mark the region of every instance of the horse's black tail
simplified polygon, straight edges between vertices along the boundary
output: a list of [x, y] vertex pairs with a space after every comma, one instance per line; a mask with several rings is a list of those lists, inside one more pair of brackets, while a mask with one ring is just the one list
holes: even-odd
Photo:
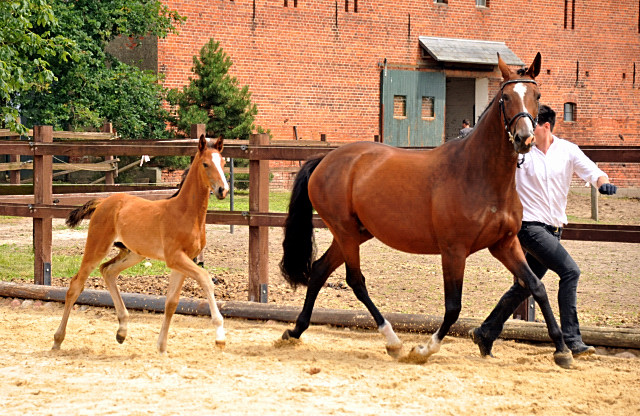
[[295, 288], [300, 284], [304, 286], [308, 285], [312, 265], [315, 253], [315, 249], [312, 220], [313, 208], [308, 193], [308, 184], [310, 176], [322, 159], [322, 157], [307, 160], [296, 176], [294, 183], [284, 229], [283, 256], [280, 265], [281, 273], [290, 285]]
[[70, 212], [66, 219], [66, 225], [72, 228], [76, 227], [84, 218], [90, 217], [97, 207], [104, 199], [100, 198], [98, 199], [93, 199], [89, 201], [82, 206], [75, 209]]

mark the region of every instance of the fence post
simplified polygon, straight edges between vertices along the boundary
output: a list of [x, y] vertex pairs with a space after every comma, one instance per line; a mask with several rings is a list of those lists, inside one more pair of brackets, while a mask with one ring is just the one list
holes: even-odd
[[590, 186], [591, 196], [591, 217], [596, 223], [599, 219], [598, 212], [598, 192], [596, 188], [592, 185]]
[[192, 126], [191, 124], [190, 134], [190, 138], [198, 140], [201, 135], [205, 135], [206, 138], [206, 125], [204, 124], [193, 124]]
[[[33, 168], [34, 200], [35, 204], [52, 204], [52, 155], [37, 155], [38, 143], [51, 143], [53, 140], [53, 130], [52, 126], [34, 126], [33, 132], [34, 146]], [[34, 218], [33, 223], [34, 268], [34, 283], [41, 285], [51, 285], [51, 278], [52, 238], [52, 217], [40, 218]]]
[[[108, 185], [114, 185], [115, 182], [114, 178], [115, 179], [114, 171], [109, 171], [105, 173], [105, 184]], [[113, 133], [113, 128], [112, 124], [113, 123], [105, 122], [102, 127], [101, 131], [107, 133]], [[115, 159], [113, 155], [107, 155], [109, 156], [105, 156], [105, 161], [111, 160]]]
[[[13, 185], [20, 185], [21, 179], [21, 171], [19, 170], [11, 170], [9, 174], [10, 178], [10, 184]], [[19, 162], [20, 160], [20, 155], [9, 155], [9, 162]]]
[[[249, 282], [248, 301], [268, 303], [269, 264], [268, 254], [268, 227], [249, 226]], [[256, 212], [269, 212], [269, 160], [256, 160], [250, 159], [249, 166], [249, 209], [250, 219]], [[263, 145], [269, 145], [269, 134], [251, 134], [250, 139], [250, 146]]]

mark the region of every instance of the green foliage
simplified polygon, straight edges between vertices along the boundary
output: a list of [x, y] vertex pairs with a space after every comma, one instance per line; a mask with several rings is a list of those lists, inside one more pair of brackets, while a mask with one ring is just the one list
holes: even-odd
[[[168, 34], [176, 32], [176, 25], [185, 19], [175, 11], [170, 10], [159, 1], [151, 0], [109, 0], [105, 1], [81, 0], [49, 0], [50, 10], [59, 23], [51, 30], [52, 35], [62, 36], [71, 40], [73, 46], [72, 59], [47, 61], [53, 77], [48, 89], [31, 90], [26, 94], [21, 94], [15, 100], [30, 124], [51, 124], [57, 129], [80, 130], [99, 127], [105, 120], [112, 121], [117, 132], [125, 138], [163, 138], [168, 136], [165, 126], [167, 112], [161, 106], [167, 92], [160, 86], [156, 75], [120, 62], [114, 57], [105, 52], [106, 44], [118, 36], [129, 36], [135, 39], [142, 36], [153, 36], [164, 37]], [[32, 50], [25, 54], [27, 59], [37, 58], [39, 52]]]
[[74, 57], [75, 45], [69, 38], [56, 32], [59, 26], [58, 21], [49, 3], [45, 0], [1, 0], [0, 5], [0, 126], [25, 134], [26, 129], [18, 120], [19, 113], [17, 109], [20, 104], [19, 98], [26, 93], [47, 90], [58, 78], [51, 67], [57, 63], [67, 63], [70, 57]]
[[251, 95], [247, 86], [240, 88], [237, 79], [227, 74], [233, 62], [230, 58], [213, 38], [201, 48], [199, 56], [193, 56], [193, 71], [196, 77], [190, 79], [190, 83], [181, 90], [170, 90], [167, 98], [175, 113], [170, 122], [182, 132], [188, 132], [192, 124], [206, 124], [207, 135], [213, 137], [221, 137], [229, 139], [248, 139], [255, 128], [254, 121], [257, 110], [256, 105], [251, 103]]

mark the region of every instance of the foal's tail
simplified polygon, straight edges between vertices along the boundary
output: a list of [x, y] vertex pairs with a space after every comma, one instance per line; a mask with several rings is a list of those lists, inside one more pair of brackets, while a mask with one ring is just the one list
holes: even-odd
[[307, 160], [298, 173], [294, 183], [284, 230], [283, 251], [283, 256], [280, 262], [280, 271], [289, 284], [294, 288], [298, 285], [308, 285], [315, 249], [312, 219], [313, 207], [309, 198], [308, 189], [309, 178], [323, 157]]
[[68, 227], [73, 228], [79, 225], [82, 220], [91, 216], [91, 215], [102, 201], [104, 199], [92, 199], [86, 203], [82, 206], [75, 209], [71, 211], [67, 217], [65, 222]]

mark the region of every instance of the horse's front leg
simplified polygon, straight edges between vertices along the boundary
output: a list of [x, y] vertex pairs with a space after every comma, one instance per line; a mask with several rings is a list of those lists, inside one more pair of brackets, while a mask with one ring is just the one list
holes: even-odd
[[162, 354], [166, 352], [167, 348], [168, 332], [171, 320], [177, 308], [181, 291], [185, 280], [185, 275], [173, 269], [169, 277], [169, 282], [166, 295], [165, 305], [165, 309], [162, 326], [160, 332], [157, 343], [158, 352]]
[[467, 252], [462, 246], [442, 253], [442, 259], [445, 299], [445, 313], [443, 321], [439, 329], [430, 338], [426, 346], [420, 345], [413, 348], [407, 356], [402, 358], [402, 361], [421, 363], [426, 362], [430, 356], [436, 353], [440, 350], [441, 343], [453, 324], [457, 321], [461, 310], [461, 303], [464, 271]]
[[[554, 360], [556, 364], [564, 368], [570, 368], [573, 362], [572, 352], [567, 348], [564, 342], [561, 330], [554, 316], [550, 305], [545, 287], [541, 280], [532, 272], [527, 263], [522, 249], [515, 234], [513, 237], [490, 248], [491, 254], [504, 264], [507, 269], [516, 276], [520, 285], [529, 290], [540, 308], [546, 323], [549, 335], [553, 342], [556, 348], [554, 355]], [[501, 301], [496, 308], [506, 303]]]

